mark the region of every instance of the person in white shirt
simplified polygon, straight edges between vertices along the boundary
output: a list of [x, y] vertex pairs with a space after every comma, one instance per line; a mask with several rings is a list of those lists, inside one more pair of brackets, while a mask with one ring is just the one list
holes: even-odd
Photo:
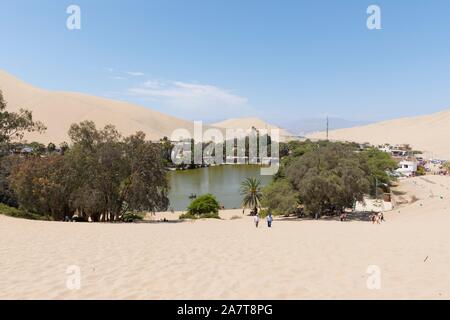
[[259, 216], [256, 214], [254, 217], [254, 221], [256, 228], [258, 228], [259, 222]]

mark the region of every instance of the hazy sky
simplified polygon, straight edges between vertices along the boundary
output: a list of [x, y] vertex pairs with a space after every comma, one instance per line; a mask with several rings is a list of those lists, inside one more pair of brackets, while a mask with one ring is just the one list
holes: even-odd
[[[403, 116], [429, 113], [450, 107], [450, 0], [385, 1], [345, 0], [312, 1], [224, 0], [164, 0], [122, 1], [100, 0], [44, 1], [0, 0], [0, 68], [40, 87], [58, 90], [82, 92], [130, 101], [184, 118], [209, 121], [251, 115], [277, 122], [328, 115], [353, 120], [378, 120]], [[372, 4], [380, 5], [382, 30], [369, 30], [366, 25], [367, 7]], [[81, 7], [81, 30], [68, 30], [66, 26], [67, 8], [71, 3]]]

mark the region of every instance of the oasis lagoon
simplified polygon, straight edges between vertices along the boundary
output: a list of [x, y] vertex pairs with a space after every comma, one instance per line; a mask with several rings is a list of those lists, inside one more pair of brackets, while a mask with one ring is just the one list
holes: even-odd
[[262, 166], [254, 165], [222, 165], [196, 169], [188, 170], [169, 171], [169, 178], [170, 188], [169, 197], [170, 203], [169, 210], [180, 211], [185, 211], [192, 200], [192, 195], [200, 196], [209, 193], [214, 195], [217, 199], [219, 203], [227, 209], [241, 208], [242, 197], [240, 193], [241, 184], [244, 179], [251, 177], [257, 178], [261, 181], [261, 185], [265, 186], [272, 181], [273, 176], [265, 176], [260, 174]]

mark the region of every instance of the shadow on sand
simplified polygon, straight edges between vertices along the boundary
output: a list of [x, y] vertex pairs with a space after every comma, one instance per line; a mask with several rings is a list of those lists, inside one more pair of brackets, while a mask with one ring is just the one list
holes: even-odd
[[187, 220], [183, 220], [181, 219], [179, 220], [144, 220], [133, 222], [136, 224], [176, 224], [185, 222], [189, 222]]
[[[340, 217], [338, 216], [323, 216], [318, 220], [308, 217], [304, 217], [290, 216], [288, 217], [279, 217], [275, 220], [277, 221], [288, 222], [288, 221], [292, 222], [299, 221], [340, 221]], [[348, 213], [347, 216], [346, 220], [341, 222], [351, 222], [355, 221], [362, 222], [372, 222], [371, 217], [373, 214], [373, 212], [351, 212], [353, 213]]]

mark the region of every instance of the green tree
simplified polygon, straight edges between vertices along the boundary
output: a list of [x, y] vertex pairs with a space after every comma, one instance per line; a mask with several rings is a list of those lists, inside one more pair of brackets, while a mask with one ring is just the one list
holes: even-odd
[[128, 176], [127, 165], [123, 148], [121, 141], [121, 136], [113, 126], [107, 126], [102, 130], [97, 130], [95, 124], [89, 121], [86, 121], [79, 124], [72, 125], [69, 131], [69, 136], [73, 142], [72, 148], [66, 153], [66, 157], [72, 172], [70, 179], [73, 191], [71, 198], [72, 209], [79, 212], [79, 214], [94, 221], [101, 221], [114, 220], [118, 219], [121, 213], [122, 203], [120, 192], [120, 186], [123, 180]]
[[124, 179], [121, 185], [121, 197], [127, 204], [129, 209], [139, 211], [149, 211], [151, 212], [167, 210], [169, 203], [167, 195], [169, 187], [165, 166], [166, 164], [165, 160], [162, 156], [164, 147], [159, 144], [155, 144], [145, 140], [145, 133], [139, 132], [125, 139], [124, 144], [126, 155], [126, 160], [129, 167], [128, 177]]
[[363, 157], [357, 154], [353, 148], [342, 144], [326, 144], [325, 146], [314, 149], [291, 163], [286, 169], [286, 175], [293, 184], [294, 188], [298, 190], [300, 198], [307, 212], [317, 218], [326, 213], [336, 213], [347, 208], [352, 206], [354, 202], [363, 200], [364, 194], [368, 194], [370, 183], [368, 177], [369, 169]]
[[206, 215], [218, 215], [219, 211], [219, 204], [216, 198], [211, 194], [205, 194], [192, 201], [187, 209], [188, 215], [200, 217]]
[[18, 206], [17, 198], [10, 184], [9, 180], [12, 169], [14, 163], [18, 163], [22, 160], [17, 157], [5, 157], [15, 147], [17, 147], [18, 142], [23, 138], [25, 133], [34, 131], [41, 132], [45, 130], [43, 123], [33, 121], [32, 114], [30, 111], [21, 109], [17, 112], [11, 112], [7, 111], [7, 104], [4, 98], [1, 89], [0, 91], [0, 202], [13, 206]]
[[0, 92], [0, 149], [4, 151], [9, 149], [9, 143], [16, 141], [21, 140], [26, 132], [35, 132], [33, 131], [41, 132], [45, 130], [45, 126], [40, 122], [34, 121], [32, 115], [31, 111], [20, 109], [19, 112], [9, 112], [6, 110], [7, 104], [5, 100], [1, 91]]
[[255, 178], [246, 178], [241, 184], [240, 192], [243, 197], [242, 204], [243, 208], [249, 208], [252, 210], [251, 213], [253, 215], [257, 215], [258, 210], [261, 206], [261, 200], [262, 196], [261, 187], [261, 181]]
[[13, 172], [13, 167], [21, 163], [24, 159], [16, 155], [11, 155], [9, 156], [0, 157], [0, 202], [12, 207], [18, 207], [18, 200], [16, 195], [10, 183], [10, 177], [12, 170]]
[[127, 210], [148, 211], [165, 210], [168, 206], [168, 183], [166, 175], [165, 162], [162, 156], [161, 146], [145, 140], [145, 135], [141, 132], [124, 139], [113, 126], [107, 126], [102, 130], [97, 130], [93, 122], [85, 122], [72, 126], [69, 135], [74, 143], [72, 147], [66, 154], [71, 170], [70, 180], [74, 190], [71, 202], [74, 209], [95, 221], [117, 220], [123, 212], [124, 204]]
[[391, 176], [387, 173], [396, 169], [398, 165], [396, 161], [387, 153], [378, 150], [374, 148], [370, 148], [362, 152], [362, 156], [363, 156], [367, 164], [369, 169], [371, 182], [370, 189], [370, 194], [374, 196], [377, 192], [376, 188], [381, 187], [385, 193], [386, 192], [391, 182]]
[[46, 153], [46, 148], [44, 144], [37, 142], [33, 142], [26, 145], [31, 148], [32, 148], [33, 151], [32, 152], [33, 155], [40, 156]]
[[171, 155], [173, 147], [172, 143], [171, 142], [167, 137], [162, 137], [164, 138], [160, 139], [161, 148], [162, 156], [165, 160], [167, 164], [172, 164], [172, 160]]
[[146, 141], [144, 133], [139, 133], [124, 139], [113, 126], [109, 125], [98, 131], [93, 122], [87, 121], [72, 125], [69, 131], [69, 135], [74, 143], [71, 148], [62, 155], [32, 156], [24, 158], [20, 164], [13, 167], [11, 174], [12, 180], [12, 188], [17, 197], [20, 206], [32, 212], [44, 215], [52, 215], [54, 219], [60, 219], [67, 215], [71, 216], [76, 213], [81, 219], [96, 221], [107, 221], [118, 220], [125, 213], [144, 210], [148, 211], [165, 210], [168, 205], [168, 183], [160, 145]]
[[63, 142], [61, 143], [60, 143], [59, 147], [61, 151], [61, 154], [64, 155], [64, 154], [68, 149], [69, 151], [69, 146], [67, 142]]
[[289, 181], [285, 179], [280, 179], [273, 182], [266, 186], [262, 191], [262, 199], [261, 203], [262, 207], [266, 208], [275, 215], [287, 215], [296, 213], [298, 209], [299, 202], [299, 198], [298, 194]]
[[65, 172], [64, 159], [60, 156], [45, 157], [47, 158], [37, 157], [30, 157], [16, 165], [10, 177], [11, 183], [19, 202], [20, 207], [28, 211], [40, 214], [42, 216], [51, 216], [54, 220], [59, 220], [69, 213], [68, 192], [67, 187], [63, 182], [63, 177]]
[[56, 145], [54, 143], [50, 142], [47, 146], [47, 152], [51, 153], [55, 151], [56, 149]]

